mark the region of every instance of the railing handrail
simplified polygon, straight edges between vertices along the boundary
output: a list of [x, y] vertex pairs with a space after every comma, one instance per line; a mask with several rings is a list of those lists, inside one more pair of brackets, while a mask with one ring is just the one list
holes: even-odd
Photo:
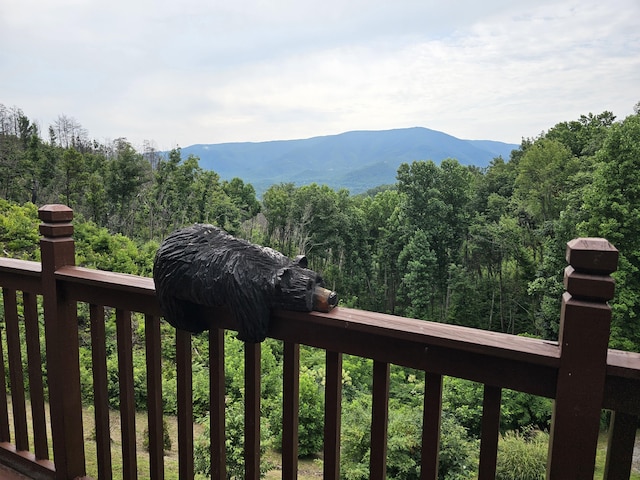
[[[497, 354], [501, 355], [499, 342], [509, 339], [504, 349], [512, 352], [510, 356], [525, 358], [532, 362], [537, 357], [537, 363], [552, 367], [557, 366], [558, 354], [556, 342], [472, 329], [466, 327], [414, 320], [390, 315], [343, 308], [339, 308], [328, 314], [315, 312], [309, 314], [282, 311], [273, 313], [276, 320], [282, 316], [282, 321], [304, 321], [305, 316], [311, 322], [339, 321], [345, 330], [350, 323], [352, 329], [380, 328], [380, 323], [384, 324], [382, 328], [394, 333], [403, 332], [403, 328], [424, 333], [433, 339], [441, 338], [448, 342], [461, 342], [460, 337], [457, 333], [469, 330], [474, 334], [470, 339], [473, 344], [497, 349]], [[134, 293], [149, 300], [150, 309], [136, 311], [156, 315], [161, 314], [155, 295], [155, 286], [152, 278], [73, 266], [66, 266], [56, 271], [56, 277], [70, 285], [83, 285], [94, 289], [92, 295], [98, 290], [112, 290]], [[40, 262], [0, 257], [0, 272], [3, 276], [7, 285], [10, 275], [21, 284], [13, 286], [18, 290], [41, 294], [40, 276], [41, 272]], [[607, 359], [607, 379], [640, 381], [640, 353], [609, 349]], [[233, 327], [227, 311], [224, 315], [212, 315], [212, 318], [227, 319], [226, 325], [221, 323], [221, 327], [228, 328]], [[73, 296], [76, 300], [91, 301], [89, 297], [71, 289]], [[614, 405], [611, 394], [606, 394], [606, 405]], [[126, 303], [127, 299], [112, 302], [116, 308], [121, 303]], [[640, 404], [636, 412], [640, 414]], [[634, 406], [640, 402], [633, 402]]]
[[[451, 325], [341, 307], [337, 307], [328, 313], [318, 312], [299, 312], [279, 310], [273, 312], [269, 337], [284, 340], [294, 337], [286, 332], [286, 325], [297, 321], [301, 330], [310, 330], [315, 333], [307, 340], [308, 345], [326, 349], [330, 347], [315, 332], [322, 327], [337, 334], [342, 333], [364, 334], [379, 338], [398, 340], [493, 358], [522, 362], [527, 365], [557, 369], [560, 356], [559, 347], [557, 342], [499, 332], [487, 331], [456, 325]], [[133, 311], [151, 315], [162, 315], [155, 293], [153, 278], [66, 265], [56, 272], [56, 276], [74, 300], [95, 304], [97, 296], [107, 305], [116, 308], [128, 306]], [[607, 357], [607, 378], [609, 383], [632, 381], [640, 381], [640, 353], [609, 349]], [[234, 320], [226, 307], [207, 308], [212, 328], [235, 329]], [[32, 273], [37, 262], [27, 262], [20, 260], [0, 259], [0, 272], [10, 265], [13, 272], [17, 272], [21, 265], [26, 265]], [[553, 398], [554, 392], [538, 385], [527, 392]], [[372, 359], [391, 355], [372, 348], [370, 353], [356, 353]], [[605, 406], [615, 404], [611, 397], [616, 393], [609, 391], [605, 396]], [[122, 292], [137, 296], [139, 300], [133, 303], [139, 307], [132, 308], [131, 297], [123, 297]], [[416, 359], [412, 367], [425, 368], [420, 360]], [[389, 363], [402, 364], [402, 359], [397, 357]], [[105, 295], [109, 295], [111, 300], [104, 302]], [[633, 412], [640, 413], [640, 404]], [[110, 296], [107, 292], [119, 292]], [[307, 344], [299, 339], [297, 343]], [[436, 370], [433, 365], [429, 370]]]
[[[275, 310], [272, 315], [275, 321], [300, 321], [319, 326], [324, 325], [340, 331], [351, 331], [370, 334], [396, 340], [416, 341], [434, 346], [458, 349], [464, 351], [529, 362], [547, 366], [557, 366], [559, 357], [557, 342], [550, 341], [498, 332], [482, 330], [456, 325], [451, 325], [374, 312], [336, 306], [331, 312], [298, 312], [282, 310]], [[74, 290], [78, 286], [87, 286], [93, 289], [132, 293], [155, 299], [155, 286], [152, 278], [73, 266], [65, 266], [56, 271], [56, 278], [70, 286], [69, 292], [75, 300], [91, 303], [93, 294], [85, 290]], [[225, 308], [208, 308], [213, 314], [211, 328], [233, 328], [233, 324], [216, 322]], [[148, 314], [159, 314], [159, 304], [149, 304], [150, 309], [134, 310]], [[115, 306], [120, 302], [114, 296]]]

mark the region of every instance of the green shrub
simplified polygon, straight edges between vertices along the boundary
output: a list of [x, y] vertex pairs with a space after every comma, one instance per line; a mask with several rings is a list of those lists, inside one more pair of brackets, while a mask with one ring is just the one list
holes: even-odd
[[548, 433], [537, 430], [529, 429], [521, 433], [514, 431], [506, 432], [499, 441], [496, 474], [496, 480], [544, 480], [546, 473], [546, 466], [549, 437]]
[[[551, 416], [552, 403], [549, 399], [503, 388], [502, 395], [500, 428], [501, 432], [526, 429], [530, 425], [538, 429], [544, 430], [549, 428]], [[443, 385], [443, 411], [453, 412], [457, 422], [465, 427], [472, 436], [479, 437], [482, 416], [483, 388], [482, 384], [452, 377], [445, 377]]]
[[[422, 409], [404, 405], [392, 400], [389, 408], [387, 473], [389, 478], [401, 480], [416, 480], [420, 478], [422, 434]], [[341, 449], [341, 478], [348, 480], [364, 480], [369, 478], [371, 407], [370, 396], [360, 396], [344, 408]], [[442, 417], [440, 451], [439, 480], [465, 480], [473, 477], [476, 473], [478, 442], [468, 436], [467, 430], [457, 423], [456, 419], [449, 414]]]
[[463, 480], [475, 478], [478, 459], [478, 441], [469, 436], [468, 430], [457, 422], [455, 415], [445, 415], [442, 416], [441, 425], [440, 450], [439, 460], [438, 480]]
[[[298, 453], [300, 457], [307, 457], [322, 451], [324, 430], [324, 401], [321, 389], [312, 372], [303, 369], [300, 376], [299, 385], [299, 406]], [[278, 404], [270, 417], [271, 428], [275, 445], [282, 445], [282, 395], [280, 395]]]
[[[226, 440], [225, 442], [227, 479], [244, 479], [244, 403], [240, 400], [226, 404], [225, 425]], [[194, 469], [196, 473], [210, 477], [211, 473], [210, 438], [210, 418], [208, 414], [201, 421], [204, 426], [203, 432], [194, 441]], [[269, 442], [270, 434], [267, 423], [263, 417], [261, 423], [261, 443], [260, 450], [261, 458], [260, 465], [261, 477], [264, 477], [271, 466], [265, 459], [265, 455]]]
[[[165, 418], [163, 418], [163, 449], [165, 452], [171, 450], [172, 446], [172, 442], [169, 434], [168, 427], [167, 423]], [[143, 447], [148, 453], [150, 444], [149, 433], [148, 427], [144, 429], [143, 436]]]

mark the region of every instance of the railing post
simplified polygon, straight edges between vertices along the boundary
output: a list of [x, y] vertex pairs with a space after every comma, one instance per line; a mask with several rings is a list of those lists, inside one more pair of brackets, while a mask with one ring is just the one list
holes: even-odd
[[71, 236], [73, 232], [72, 220], [73, 212], [69, 207], [62, 205], [45, 205], [39, 209], [41, 240], [42, 278], [49, 394], [53, 442], [53, 449], [56, 479], [70, 479], [85, 476], [85, 462], [82, 421], [82, 409], [80, 385], [78, 327], [76, 306], [68, 301], [56, 282], [55, 273], [61, 266], [75, 265], [75, 247]]
[[558, 372], [556, 395], [553, 411], [547, 471], [547, 478], [552, 480], [593, 479], [607, 362], [607, 354], [611, 320], [611, 309], [606, 302], [614, 297], [614, 280], [608, 275], [617, 269], [618, 251], [606, 239], [594, 238], [579, 238], [567, 243], [567, 260], [569, 265], [565, 270], [564, 282], [566, 290], [563, 296], [559, 332], [560, 364]]

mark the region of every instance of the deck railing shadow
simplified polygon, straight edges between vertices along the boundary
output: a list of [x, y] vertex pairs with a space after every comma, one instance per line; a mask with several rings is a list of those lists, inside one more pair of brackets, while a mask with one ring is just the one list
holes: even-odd
[[[640, 354], [607, 349], [612, 312], [606, 302], [614, 297], [614, 280], [609, 276], [617, 267], [618, 251], [604, 239], [578, 239], [569, 241], [558, 343], [338, 307], [329, 313], [274, 311], [268, 336], [284, 342], [282, 478], [297, 479], [300, 344], [326, 350], [326, 377], [323, 466], [325, 479], [339, 479], [343, 354], [373, 359], [373, 372], [370, 479], [386, 479], [389, 370], [391, 364], [423, 370], [426, 376], [422, 434], [421, 479], [437, 479], [443, 376], [452, 376], [482, 383], [484, 388], [478, 479], [495, 479], [502, 390], [510, 389], [554, 399], [546, 478], [555, 479], [592, 479], [602, 410], [612, 411], [604, 479], [629, 478], [640, 409]], [[138, 477], [136, 429], [148, 428], [150, 466], [145, 478], [164, 479], [160, 310], [152, 279], [76, 267], [71, 209], [60, 204], [41, 207], [41, 263], [0, 258], [0, 286], [3, 292], [4, 328], [0, 345], [0, 391], [10, 392], [12, 416], [6, 395], [0, 395], [0, 462], [32, 478], [71, 479], [86, 476], [85, 433], [83, 429], [77, 310], [80, 303], [88, 305], [91, 327], [92, 363], [98, 479], [112, 478], [105, 336], [105, 308], [116, 312], [123, 479]], [[210, 345], [211, 478], [226, 478], [225, 433], [224, 330], [236, 330], [231, 311], [202, 307], [211, 320]], [[176, 337], [179, 478], [190, 479], [194, 477], [191, 335], [177, 330]], [[245, 345], [245, 478], [256, 479], [260, 477], [260, 343]], [[133, 372], [131, 313], [144, 315], [147, 381], [147, 426], [136, 425]], [[49, 404], [51, 424], [49, 432], [45, 412]], [[53, 454], [50, 458], [48, 438], [53, 437]], [[39, 344], [43, 328], [45, 345]]]

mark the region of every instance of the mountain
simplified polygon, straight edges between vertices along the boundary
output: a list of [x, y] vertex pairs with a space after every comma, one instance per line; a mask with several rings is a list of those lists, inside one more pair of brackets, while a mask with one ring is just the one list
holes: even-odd
[[347, 188], [353, 195], [380, 185], [394, 183], [398, 165], [416, 160], [432, 160], [437, 163], [446, 158], [455, 158], [462, 164], [486, 167], [493, 158], [501, 156], [508, 161], [511, 150], [517, 149], [519, 145], [486, 140], [462, 140], [442, 132], [420, 127], [409, 128], [378, 131], [353, 131], [340, 134], [296, 140], [191, 145], [182, 149], [183, 158], [189, 155], [198, 156], [203, 169], [216, 171], [224, 180], [238, 177], [254, 186], [259, 195], [271, 185], [283, 182], [292, 182], [299, 185], [313, 183], [326, 184], [334, 188]]

